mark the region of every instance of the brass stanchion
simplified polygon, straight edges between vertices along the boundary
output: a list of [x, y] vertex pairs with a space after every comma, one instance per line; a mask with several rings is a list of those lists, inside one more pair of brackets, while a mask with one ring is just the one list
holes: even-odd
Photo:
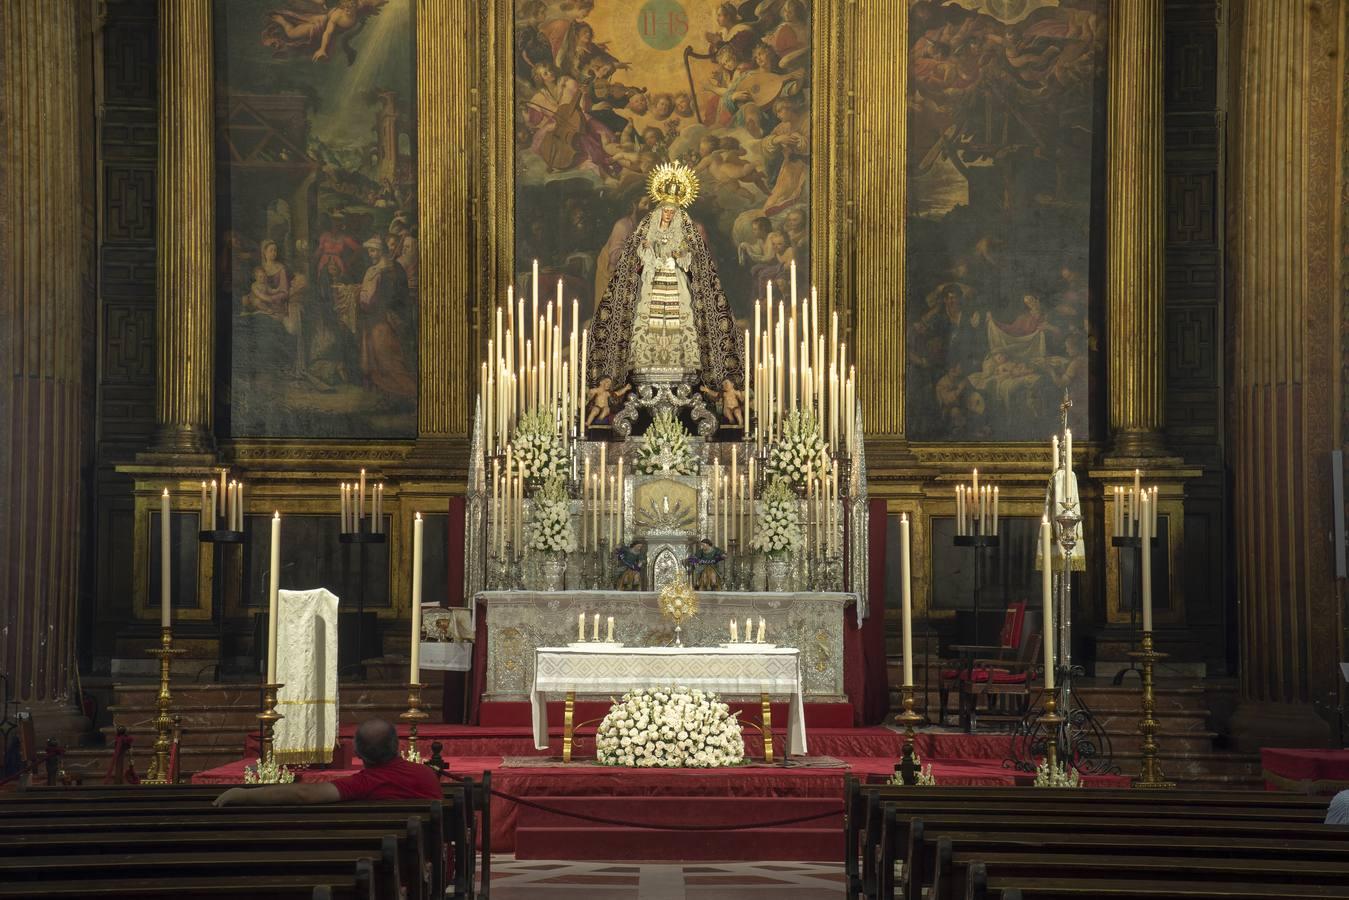
[[174, 727], [174, 718], [171, 714], [170, 668], [172, 658], [186, 651], [173, 648], [172, 627], [166, 626], [161, 628], [161, 645], [146, 652], [160, 659], [160, 685], [156, 703], [157, 713], [154, 723], [157, 735], [154, 747], [154, 755], [143, 784], [170, 784], [170, 758], [172, 742], [171, 734]]
[[285, 717], [276, 711], [277, 695], [283, 684], [266, 684], [262, 686], [264, 695], [262, 712], [257, 716], [260, 726], [260, 749], [259, 758], [263, 763], [273, 756], [273, 729], [276, 722]]
[[1139, 724], [1139, 730], [1143, 736], [1142, 751], [1142, 769], [1139, 779], [1134, 782], [1134, 787], [1142, 789], [1175, 789], [1175, 783], [1165, 780], [1157, 760], [1158, 748], [1155, 737], [1159, 725], [1154, 716], [1155, 710], [1154, 675], [1153, 668], [1156, 661], [1166, 658], [1167, 654], [1158, 652], [1153, 649], [1152, 631], [1143, 631], [1141, 639], [1141, 650], [1129, 653], [1130, 657], [1141, 662], [1142, 678], [1142, 718]]
[[919, 769], [914, 746], [915, 740], [914, 727], [922, 721], [922, 717], [914, 712], [914, 687], [906, 684], [903, 688], [903, 711], [896, 719], [896, 723], [904, 727], [904, 744], [901, 760], [896, 769], [905, 785], [917, 785]]
[[408, 749], [408, 755], [414, 761], [421, 761], [421, 756], [417, 746], [418, 736], [418, 723], [429, 718], [429, 715], [420, 709], [421, 692], [426, 685], [422, 683], [409, 682], [407, 686], [409, 693], [408, 700], [409, 708], [404, 712], [400, 714], [400, 719], [409, 724]]

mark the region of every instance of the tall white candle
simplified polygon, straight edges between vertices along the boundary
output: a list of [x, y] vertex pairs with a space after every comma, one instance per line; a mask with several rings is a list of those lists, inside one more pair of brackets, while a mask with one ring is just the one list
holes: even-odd
[[732, 643], [738, 642], [738, 625], [735, 619], [731, 619], [730, 624], [730, 639]]
[[412, 574], [412, 592], [410, 666], [409, 683], [419, 683], [420, 642], [422, 613], [423, 528], [424, 524], [421, 514], [416, 512], [414, 518]]
[[1040, 551], [1042, 562], [1042, 625], [1044, 660], [1044, 680], [1046, 691], [1054, 690], [1054, 620], [1052, 586], [1052, 570], [1053, 566], [1051, 526], [1046, 515], [1042, 520], [1040, 530]]
[[617, 468], [616, 489], [614, 493], [614, 506], [615, 526], [617, 535], [620, 540], [624, 537], [623, 523], [624, 509], [623, 499], [624, 487], [624, 459], [621, 455], [618, 460]]
[[610, 643], [614, 642], [614, 616], [607, 616], [607, 631], [606, 642]]
[[366, 470], [362, 468], [359, 475], [359, 485], [357, 506], [356, 508], [357, 530], [359, 530], [360, 524], [364, 516], [364, 511], [366, 491]]
[[206, 481], [203, 480], [200, 484], [200, 526], [201, 530], [209, 530], [207, 517], [208, 505], [208, 490]]
[[585, 613], [581, 611], [578, 615], [578, 635], [577, 642], [585, 642]]
[[169, 491], [165, 487], [161, 500], [161, 627], [168, 628], [171, 622], [171, 501]]
[[1142, 492], [1141, 497], [1140, 524], [1139, 535], [1141, 539], [1141, 548], [1142, 610], [1142, 627], [1144, 632], [1151, 633], [1153, 628], [1151, 565], [1151, 516], [1149, 508], [1150, 500], [1148, 492]]
[[593, 615], [593, 640], [598, 641], [599, 639], [600, 615], [598, 612]]
[[900, 568], [902, 612], [903, 658], [903, 687], [912, 688], [914, 684], [913, 669], [912, 614], [911, 583], [910, 530], [908, 515], [902, 513], [900, 520]]
[[617, 512], [616, 514], [617, 496], [617, 489], [615, 475], [609, 475], [609, 493], [611, 498], [610, 502], [612, 505], [610, 512], [609, 530], [610, 546], [614, 548], [618, 547]]
[[278, 611], [280, 563], [281, 517], [278, 511], [273, 513], [270, 554], [269, 608], [267, 658], [267, 684], [276, 684], [276, 644], [279, 610]]

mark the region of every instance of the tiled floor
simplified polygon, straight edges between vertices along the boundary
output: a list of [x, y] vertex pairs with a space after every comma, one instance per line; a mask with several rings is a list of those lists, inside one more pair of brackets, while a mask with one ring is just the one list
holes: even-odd
[[555, 897], [594, 900], [736, 900], [743, 897], [752, 900], [810, 900], [842, 897], [844, 876], [841, 864], [796, 863], [792, 862], [657, 864], [515, 860], [510, 857], [495, 857], [492, 862], [492, 896], [497, 900], [532, 900]]

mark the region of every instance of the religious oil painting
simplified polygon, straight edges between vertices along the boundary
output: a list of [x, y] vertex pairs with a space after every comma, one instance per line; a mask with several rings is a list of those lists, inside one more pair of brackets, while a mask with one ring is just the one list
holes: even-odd
[[231, 0], [214, 3], [217, 202], [217, 252], [220, 422], [228, 434], [238, 437], [381, 439], [416, 435], [418, 299], [418, 252], [414, 0]]
[[539, 260], [542, 281], [550, 297], [562, 279], [566, 299], [579, 298], [583, 319], [591, 317], [621, 261], [624, 244], [654, 210], [645, 188], [648, 174], [662, 163], [681, 163], [696, 171], [700, 191], [686, 214], [707, 245], [733, 315], [742, 322], [772, 282], [776, 297], [787, 294], [789, 265], [795, 260], [803, 289], [807, 285], [810, 259], [811, 67], [811, 5], [801, 0], [653, 0], [598, 4], [591, 0], [516, 0], [514, 53], [515, 247], [517, 289], [526, 286], [531, 260]]
[[1107, 20], [1104, 0], [913, 0], [909, 18], [908, 177], [906, 296], [907, 333], [906, 404], [909, 437], [929, 441], [1039, 441], [1056, 431], [1065, 394], [1072, 402], [1068, 422], [1081, 435], [1100, 417], [1092, 411], [1102, 299], [1098, 285], [1103, 238]]

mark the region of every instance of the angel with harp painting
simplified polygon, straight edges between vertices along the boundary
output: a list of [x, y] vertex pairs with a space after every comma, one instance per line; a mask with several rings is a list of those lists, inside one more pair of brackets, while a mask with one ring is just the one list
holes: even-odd
[[287, 0], [285, 5], [266, 14], [261, 34], [262, 44], [273, 50], [275, 56], [284, 58], [309, 53], [312, 62], [326, 61], [334, 44], [339, 42], [349, 65], [354, 63], [357, 53], [351, 43], [364, 27], [367, 20], [380, 12], [390, 0], [339, 0], [333, 5], [317, 0]]

